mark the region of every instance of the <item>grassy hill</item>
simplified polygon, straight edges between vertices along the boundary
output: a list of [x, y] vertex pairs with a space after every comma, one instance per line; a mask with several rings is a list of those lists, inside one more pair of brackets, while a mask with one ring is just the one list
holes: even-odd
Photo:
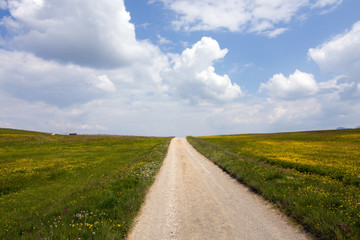
[[14, 129], [6, 128], [0, 128], [0, 134], [25, 134], [29, 135], [33, 134], [40, 135], [44, 134], [47, 135], [50, 133], [45, 133], [33, 131], [23, 130]]

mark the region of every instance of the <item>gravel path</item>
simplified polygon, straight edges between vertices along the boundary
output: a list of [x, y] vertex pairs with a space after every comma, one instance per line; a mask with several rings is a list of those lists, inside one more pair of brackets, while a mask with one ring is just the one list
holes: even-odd
[[171, 142], [167, 156], [153, 186], [151, 187], [141, 211], [136, 221], [129, 238], [134, 240], [147, 239], [223, 239], [239, 239], [244, 240], [263, 239], [277, 239], [281, 240], [288, 239], [309, 239], [306, 234], [289, 223], [284, 217], [258, 196], [254, 194], [247, 188], [237, 182], [200, 154], [183, 138], [175, 138]]

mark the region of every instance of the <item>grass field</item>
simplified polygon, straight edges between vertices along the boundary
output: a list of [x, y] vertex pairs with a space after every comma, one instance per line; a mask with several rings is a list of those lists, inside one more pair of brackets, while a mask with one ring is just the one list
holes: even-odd
[[188, 137], [189, 142], [200, 152], [213, 161], [240, 181], [244, 183], [273, 203], [290, 216], [296, 220], [317, 237], [321, 239], [360, 239], [360, 129], [352, 130], [322, 131], [290, 133], [234, 135], [232, 136]]
[[140, 207], [146, 192], [159, 168], [166, 154], [170, 138], [135, 137], [123, 136], [93, 136], [89, 135], [65, 136], [7, 129], [0, 129], [0, 239], [122, 239], [127, 236], [129, 228]]

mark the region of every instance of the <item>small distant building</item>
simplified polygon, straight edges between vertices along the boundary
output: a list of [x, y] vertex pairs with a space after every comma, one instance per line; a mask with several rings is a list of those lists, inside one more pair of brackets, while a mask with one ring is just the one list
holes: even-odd
[[78, 134], [76, 133], [69, 133], [70, 136], [74, 136]]

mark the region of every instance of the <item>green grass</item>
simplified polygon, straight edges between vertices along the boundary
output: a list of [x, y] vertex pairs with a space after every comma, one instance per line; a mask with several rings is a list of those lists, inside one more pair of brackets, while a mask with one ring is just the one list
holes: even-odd
[[49, 135], [49, 133], [38, 132], [34, 131], [22, 130], [6, 128], [0, 128], [0, 134], [20, 134], [27, 135], [25, 134], [32, 135], [30, 134], [35, 135], [33, 134], [40, 135]]
[[291, 217], [300, 223], [315, 236], [321, 239], [359, 239], [360, 229], [360, 129], [352, 130], [324, 131], [289, 133], [267, 134], [255, 134], [224, 136], [200, 137], [188, 137], [189, 141], [195, 148], [230, 174], [266, 198]]
[[170, 138], [137, 137], [117, 136], [93, 136], [89, 135], [67, 136], [43, 134], [34, 132], [0, 129], [0, 239], [122, 239], [126, 237], [133, 221], [142, 203], [147, 190], [152, 183], [156, 174], [159, 169], [166, 154]]

